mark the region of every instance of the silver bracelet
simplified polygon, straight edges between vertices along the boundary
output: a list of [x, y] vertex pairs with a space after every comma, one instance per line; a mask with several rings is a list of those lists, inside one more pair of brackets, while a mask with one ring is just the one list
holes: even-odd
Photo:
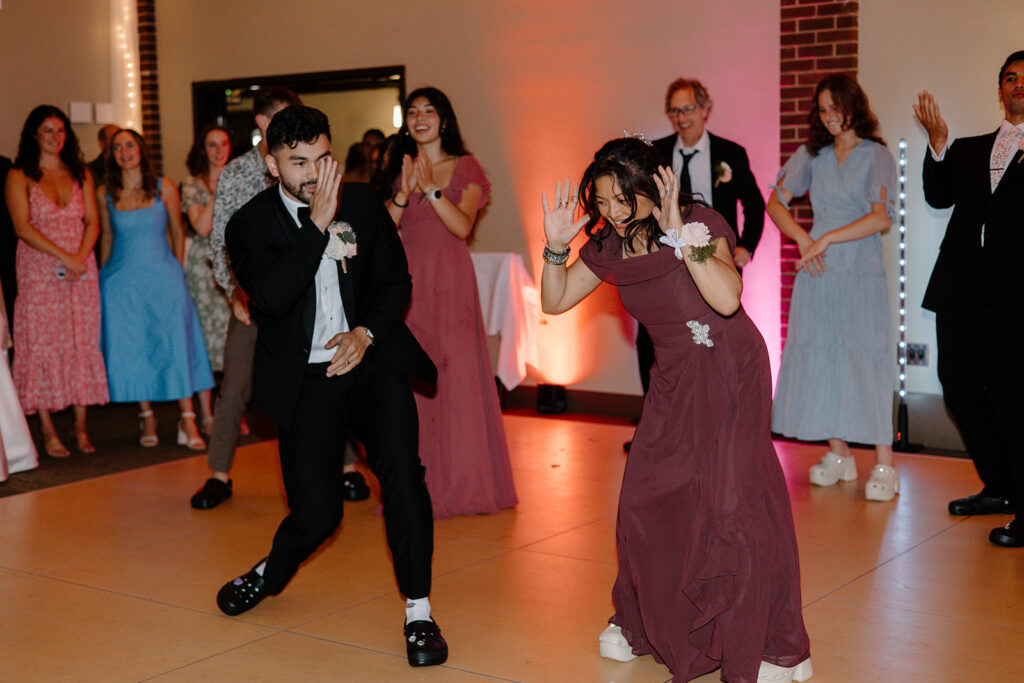
[[546, 243], [543, 252], [543, 258], [545, 262], [554, 265], [564, 265], [568, 260], [570, 253], [570, 247], [568, 244], [562, 251], [554, 251]]

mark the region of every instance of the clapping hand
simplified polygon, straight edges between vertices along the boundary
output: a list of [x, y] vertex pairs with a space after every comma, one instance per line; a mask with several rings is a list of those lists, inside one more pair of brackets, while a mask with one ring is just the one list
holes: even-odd
[[571, 183], [570, 178], [565, 178], [564, 185], [560, 182], [556, 184], [554, 196], [557, 201], [556, 207], [551, 208], [546, 191], [542, 195], [542, 206], [544, 213], [544, 226], [545, 236], [550, 248], [556, 250], [560, 250], [567, 246], [589, 220], [589, 215], [585, 214], [575, 221], [573, 220], [579, 197], [579, 187]]
[[682, 227], [682, 217], [679, 205], [679, 187], [678, 178], [669, 167], [659, 166], [658, 171], [653, 177], [658, 188], [661, 202], [661, 208], [656, 206], [652, 209], [652, 213], [657, 221], [662, 231], [666, 233], [670, 230], [677, 230]]
[[945, 146], [948, 138], [948, 126], [942, 117], [938, 106], [933, 96], [927, 91], [923, 91], [918, 94], [919, 101], [917, 105], [912, 105], [916, 117], [928, 133], [930, 145], [937, 155], [941, 153]]
[[419, 190], [424, 193], [435, 188], [436, 184], [433, 179], [432, 164], [427, 154], [422, 153], [417, 156], [413, 162]]
[[320, 231], [324, 232], [334, 219], [337, 211], [338, 201], [338, 193], [341, 177], [337, 172], [338, 162], [331, 157], [325, 157], [316, 161], [317, 171], [317, 184], [310, 201], [310, 218]]
[[407, 154], [403, 156], [402, 163], [400, 187], [399, 193], [407, 198], [418, 188], [418, 177], [415, 171], [414, 163], [412, 157]]

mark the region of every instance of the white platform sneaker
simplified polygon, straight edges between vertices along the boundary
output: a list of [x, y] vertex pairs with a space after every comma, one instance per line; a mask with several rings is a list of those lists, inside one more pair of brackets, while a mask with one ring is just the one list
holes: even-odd
[[774, 683], [786, 683], [807, 681], [812, 677], [813, 673], [810, 657], [801, 662], [795, 667], [786, 668], [762, 661], [758, 676], [758, 681]]
[[898, 474], [894, 467], [888, 465], [878, 464], [872, 470], [870, 478], [866, 485], [865, 496], [867, 500], [884, 502], [891, 501], [899, 491], [899, 485]]
[[633, 654], [631, 646], [623, 635], [619, 626], [614, 624], [609, 624], [607, 628], [602, 631], [599, 637], [599, 649], [601, 657], [623, 662], [628, 662], [636, 659], [636, 655]]
[[810, 468], [810, 482], [815, 485], [824, 487], [834, 485], [839, 481], [848, 482], [857, 479], [857, 473], [855, 460], [853, 456], [842, 457], [832, 452], [827, 452], [821, 461]]

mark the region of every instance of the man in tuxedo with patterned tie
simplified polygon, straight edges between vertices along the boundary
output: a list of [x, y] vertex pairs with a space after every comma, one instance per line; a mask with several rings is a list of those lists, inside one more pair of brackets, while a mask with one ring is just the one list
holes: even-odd
[[1018, 262], [1024, 250], [1024, 221], [1021, 201], [1024, 196], [1024, 50], [1011, 54], [1000, 69], [998, 93], [1006, 116], [997, 130], [982, 136], [955, 139], [947, 148], [948, 128], [931, 93], [921, 92], [914, 112], [930, 138], [923, 169], [925, 199], [933, 208], [954, 208], [924, 297], [923, 307], [936, 313], [938, 372], [946, 405], [957, 423], [984, 487], [980, 493], [949, 502], [949, 512], [955, 515], [1016, 514], [1016, 520], [990, 531], [990, 542], [1005, 547], [1024, 547], [1024, 453], [1021, 449], [1019, 423], [1024, 410], [1024, 365], [1012, 355], [1024, 333], [1024, 292]]

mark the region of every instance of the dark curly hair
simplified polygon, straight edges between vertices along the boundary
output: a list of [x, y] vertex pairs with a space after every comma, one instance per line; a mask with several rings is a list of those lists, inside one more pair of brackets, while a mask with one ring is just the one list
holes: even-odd
[[284, 146], [294, 149], [299, 142], [311, 144], [322, 135], [330, 142], [331, 138], [330, 125], [327, 117], [321, 110], [301, 105], [291, 105], [278, 112], [271, 121], [267, 129], [267, 150], [272, 153]]
[[132, 129], [119, 129], [110, 139], [109, 147], [105, 155], [106, 173], [106, 192], [116, 203], [124, 187], [122, 169], [117, 163], [114, 151], [114, 142], [118, 136], [124, 133], [130, 134], [140, 150], [140, 170], [142, 174], [142, 189], [147, 200], [154, 197], [157, 185], [158, 177], [153, 168], [148, 148], [142, 136], [136, 131]]
[[77, 183], [82, 184], [85, 178], [86, 168], [77, 137], [68, 118], [62, 110], [52, 105], [40, 105], [31, 111], [24, 124], [20, 137], [17, 155], [13, 167], [20, 169], [29, 178], [37, 182], [41, 179], [42, 173], [39, 164], [41, 150], [36, 136], [45, 119], [57, 118], [63, 123], [66, 135], [64, 145], [60, 153], [61, 160]]
[[[600, 250], [603, 241], [613, 233], [614, 227], [603, 220], [597, 207], [594, 186], [598, 178], [609, 176], [617, 182], [626, 203], [631, 209], [630, 222], [624, 234], [630, 251], [636, 251], [635, 238], [640, 237], [645, 245], [657, 244], [658, 238], [664, 235], [653, 214], [643, 219], [634, 220], [637, 204], [637, 196], [642, 196], [660, 206], [659, 192], [654, 178], [659, 166], [664, 165], [662, 157], [653, 146], [637, 138], [617, 138], [606, 143], [594, 154], [594, 159], [584, 171], [580, 184], [580, 207], [590, 218], [584, 229], [587, 235], [597, 243]], [[680, 203], [686, 216], [694, 203], [701, 203], [692, 195], [680, 193]]]
[[451, 156], [463, 156], [469, 153], [463, 143], [457, 119], [450, 101], [442, 91], [433, 87], [422, 87], [413, 91], [406, 97], [403, 107], [403, 123], [394, 140], [388, 148], [388, 160], [383, 172], [382, 190], [386, 190], [388, 199], [393, 196], [395, 180], [401, 175], [402, 161], [405, 154], [415, 158], [418, 153], [417, 145], [410, 135], [406, 119], [407, 113], [415, 100], [421, 97], [427, 99], [436, 111], [440, 119], [440, 136], [442, 151]]
[[815, 89], [811, 102], [809, 114], [810, 135], [807, 144], [808, 150], [812, 156], [817, 156], [821, 149], [834, 143], [834, 137], [821, 122], [818, 110], [819, 95], [824, 91], [828, 90], [835, 106], [844, 114], [844, 127], [852, 128], [858, 137], [885, 145], [884, 140], [876, 133], [879, 125], [877, 118], [871, 110], [867, 97], [855, 79], [847, 74], [838, 73], [829, 75], [822, 79]]
[[189, 171], [190, 175], [197, 178], [206, 177], [209, 171], [210, 161], [205, 146], [206, 141], [209, 134], [214, 131], [223, 131], [228, 137], [230, 148], [230, 133], [225, 127], [215, 124], [208, 124], [202, 130], [199, 136], [193, 144], [186, 158], [186, 165]]

